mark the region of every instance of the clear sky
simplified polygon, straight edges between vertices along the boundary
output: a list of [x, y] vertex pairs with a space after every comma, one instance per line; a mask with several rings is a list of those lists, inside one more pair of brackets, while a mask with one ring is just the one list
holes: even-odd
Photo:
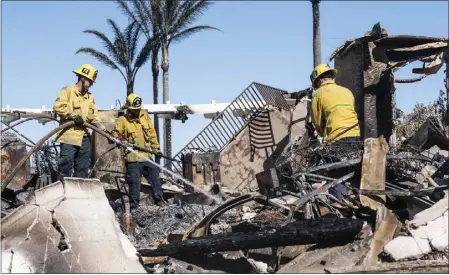
[[[197, 34], [170, 49], [170, 102], [175, 103], [183, 102], [192, 104], [216, 102], [229, 102], [253, 81], [259, 82], [293, 92], [310, 86], [309, 76], [313, 68], [312, 49], [312, 14], [310, 1], [218, 1], [199, 19], [198, 24], [207, 24], [221, 29], [223, 33], [210, 31]], [[127, 26], [127, 18], [119, 11], [114, 1], [2, 1], [2, 103], [2, 107], [39, 108], [43, 105], [51, 108], [58, 93], [62, 87], [73, 83], [76, 79], [71, 71], [83, 63], [91, 63], [99, 69], [98, 81], [91, 90], [99, 108], [108, 108], [118, 99], [124, 101], [126, 93], [125, 83], [118, 71], [113, 71], [89, 56], [73, 54], [81, 47], [91, 47], [102, 50], [99, 39], [81, 31], [88, 29], [95, 29], [112, 35], [106, 21], [107, 17], [113, 19], [122, 27]], [[327, 61], [331, 53], [346, 40], [364, 35], [377, 22], [391, 34], [403, 34], [444, 37], [448, 37], [448, 1], [322, 1], [321, 6], [322, 61]], [[414, 84], [397, 84], [397, 101], [400, 108], [409, 112], [416, 102], [427, 102], [435, 100], [440, 89], [444, 89], [443, 70], [439, 74]], [[173, 152], [177, 152], [209, 122], [201, 116], [191, 116], [184, 125], [179, 121], [173, 121]], [[134, 91], [143, 97], [144, 103], [152, 103], [152, 84], [151, 69], [149, 63], [138, 72]], [[25, 123], [20, 129], [33, 140], [37, 140], [57, 125]], [[409, 66], [396, 73], [399, 78], [414, 77]], [[162, 81], [160, 81], [160, 99], [162, 99]]]

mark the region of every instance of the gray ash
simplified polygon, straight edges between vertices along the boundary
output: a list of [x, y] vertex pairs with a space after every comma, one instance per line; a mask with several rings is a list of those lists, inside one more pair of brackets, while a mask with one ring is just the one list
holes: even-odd
[[1, 140], [2, 148], [4, 144], [9, 143], [16, 140], [20, 141], [20, 139], [15, 133], [9, 132], [5, 132], [1, 134]]
[[[151, 205], [141, 205], [137, 210], [133, 211], [132, 219], [133, 221], [134, 234], [129, 238], [135, 247], [143, 247], [151, 245], [152, 242], [166, 240], [169, 234], [184, 234], [188, 228], [202, 219], [206, 215], [212, 211], [217, 206], [211, 206], [195, 204], [184, 204], [182, 205], [172, 204], [162, 207]], [[241, 218], [237, 210], [231, 209], [219, 217], [218, 221], [214, 221], [211, 225], [210, 232], [212, 234], [231, 232], [231, 227], [227, 224], [235, 222]], [[121, 207], [118, 207], [119, 212], [116, 213], [118, 220], [122, 221], [122, 214], [120, 211]]]

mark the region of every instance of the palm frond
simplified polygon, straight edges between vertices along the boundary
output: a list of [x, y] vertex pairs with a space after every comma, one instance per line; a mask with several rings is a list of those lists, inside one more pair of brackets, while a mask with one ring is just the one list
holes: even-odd
[[213, 30], [222, 31], [219, 29], [214, 27], [201, 25], [199, 26], [197, 26], [189, 28], [177, 33], [173, 36], [171, 37], [169, 41], [169, 45], [172, 43], [176, 43], [180, 42], [190, 36], [198, 32], [206, 30]]
[[114, 45], [109, 39], [106, 35], [98, 31], [94, 30], [85, 30], [84, 33], [86, 33], [94, 35], [99, 38], [102, 42], [103, 45], [106, 49], [109, 55], [115, 62], [120, 63], [120, 61], [118, 55], [118, 54]]
[[74, 54], [84, 53], [92, 56], [100, 62], [109, 67], [120, 72], [125, 79], [126, 81], [126, 78], [121, 69], [105, 54], [97, 50], [90, 48], [81, 48]]
[[207, 0], [198, 0], [200, 1], [195, 1], [190, 5], [186, 5], [184, 9], [185, 10], [182, 10], [176, 22], [171, 28], [169, 35], [171, 36], [178, 32], [182, 29], [188, 28], [191, 25], [212, 5], [212, 2]]
[[[115, 0], [123, 14], [132, 19], [132, 21], [136, 21], [139, 26], [144, 34], [149, 38], [150, 30], [147, 25], [148, 24], [147, 20], [143, 20], [141, 19], [143, 18], [139, 17], [134, 5], [133, 4], [134, 8], [132, 9], [131, 9], [126, 0]], [[135, 0], [134, 0], [133, 3], [137, 1]]]
[[179, 5], [178, 6], [173, 15], [173, 19], [171, 23], [170, 21], [170, 29], [176, 29], [177, 24], [179, 23], [180, 19], [187, 10], [190, 10], [193, 5], [195, 5], [196, 0], [192, 1], [185, 1], [183, 2]]
[[135, 30], [138, 25], [136, 21], [132, 21], [125, 29], [124, 32], [124, 36], [126, 43], [126, 44], [130, 44], [132, 36]]
[[120, 62], [119, 62], [123, 67], [127, 67], [127, 60], [128, 52], [127, 54], [126, 40], [125, 36], [117, 25], [112, 19], [107, 19], [107, 21], [114, 33], [115, 39], [114, 47], [115, 46], [116, 47], [117, 57], [119, 58]]
[[134, 33], [132, 34], [130, 44], [129, 43], [130, 49], [130, 60], [131, 62], [135, 59], [138, 45], [138, 43], [141, 31], [142, 30], [139, 25], [136, 25], [136, 28], [134, 29]]
[[135, 15], [128, 5], [126, 0], [116, 0], [115, 2], [118, 4], [119, 8], [125, 16], [126, 16], [130, 18], [134, 21], [135, 21], [139, 22], [138, 18], [135, 17]]
[[113, 31], [116, 38], [124, 41], [125, 39], [125, 38], [122, 32], [114, 20], [110, 19], [107, 19], [108, 24], [109, 24]]
[[151, 15], [151, 20], [153, 27], [153, 33], [156, 33], [158, 30], [158, 24], [160, 24], [162, 15], [161, 13], [161, 9], [162, 1], [156, 0], [149, 0], [149, 7]]
[[141, 23], [143, 31], [147, 37], [148, 39], [150, 36], [150, 34], [152, 30], [152, 28], [151, 13], [146, 4], [144, 0], [133, 0], [132, 3], [134, 10], [134, 12], [139, 19]]
[[150, 5], [152, 17], [153, 31], [153, 37], [160, 37], [161, 44], [162, 42], [163, 44], [164, 34], [166, 33], [164, 27], [164, 15], [163, 10], [165, 9], [165, 5], [164, 1], [156, 0], [150, 0]]
[[131, 68], [132, 66], [132, 62], [134, 59], [135, 54], [136, 50], [136, 46], [138, 41], [138, 36], [140, 31], [140, 27], [136, 21], [131, 22], [126, 28], [124, 32], [127, 57], [126, 56], [128, 67]]
[[[164, 17], [166, 20], [165, 25], [166, 23], [168, 30], [172, 26], [176, 19], [180, 9], [181, 4], [179, 0], [166, 0], [166, 4], [164, 12], [165, 12], [165, 16]], [[184, 1], [184, 3], [186, 2], [190, 2], [188, 1]]]
[[134, 77], [138, 70], [148, 61], [155, 46], [155, 40], [153, 39], [148, 39], [145, 44], [140, 51], [134, 63], [133, 69], [134, 71]]

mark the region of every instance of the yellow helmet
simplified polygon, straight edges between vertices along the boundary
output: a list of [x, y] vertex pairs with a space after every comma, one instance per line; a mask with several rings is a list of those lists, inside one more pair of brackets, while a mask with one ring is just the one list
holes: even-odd
[[94, 69], [96, 68], [89, 64], [82, 64], [78, 69], [73, 71], [76, 74], [80, 76], [83, 76], [87, 78], [93, 82], [95, 82], [96, 78], [97, 78], [98, 70]]
[[129, 96], [128, 94], [126, 105], [128, 109], [141, 109], [142, 105], [142, 98], [137, 95], [133, 93], [132, 92]]
[[330, 71], [332, 72], [332, 77], [334, 78], [337, 76], [338, 72], [336, 69], [330, 69], [328, 65], [326, 64], [319, 64], [319, 65], [315, 67], [311, 75], [310, 76], [311, 82], [314, 83], [316, 79], [317, 79], [322, 75], [327, 72]]

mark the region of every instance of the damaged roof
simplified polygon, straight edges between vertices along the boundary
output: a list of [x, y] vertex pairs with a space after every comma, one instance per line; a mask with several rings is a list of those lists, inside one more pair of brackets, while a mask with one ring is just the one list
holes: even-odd
[[[430, 61], [430, 64], [424, 68], [414, 69], [412, 73], [429, 75], [434, 74], [440, 69], [442, 65], [448, 58], [448, 48], [449, 39], [442, 37], [415, 36], [411, 35], [389, 35], [385, 29], [381, 28], [380, 23], [376, 23], [371, 31], [358, 38], [347, 40], [344, 45], [340, 46], [331, 56], [329, 62], [333, 60], [336, 56], [342, 57], [359, 46], [367, 43], [372, 42], [378, 50], [373, 52], [373, 56], [376, 61], [387, 63], [389, 68], [399, 68], [418, 60], [426, 63]], [[384, 59], [386, 56], [387, 60]]]

